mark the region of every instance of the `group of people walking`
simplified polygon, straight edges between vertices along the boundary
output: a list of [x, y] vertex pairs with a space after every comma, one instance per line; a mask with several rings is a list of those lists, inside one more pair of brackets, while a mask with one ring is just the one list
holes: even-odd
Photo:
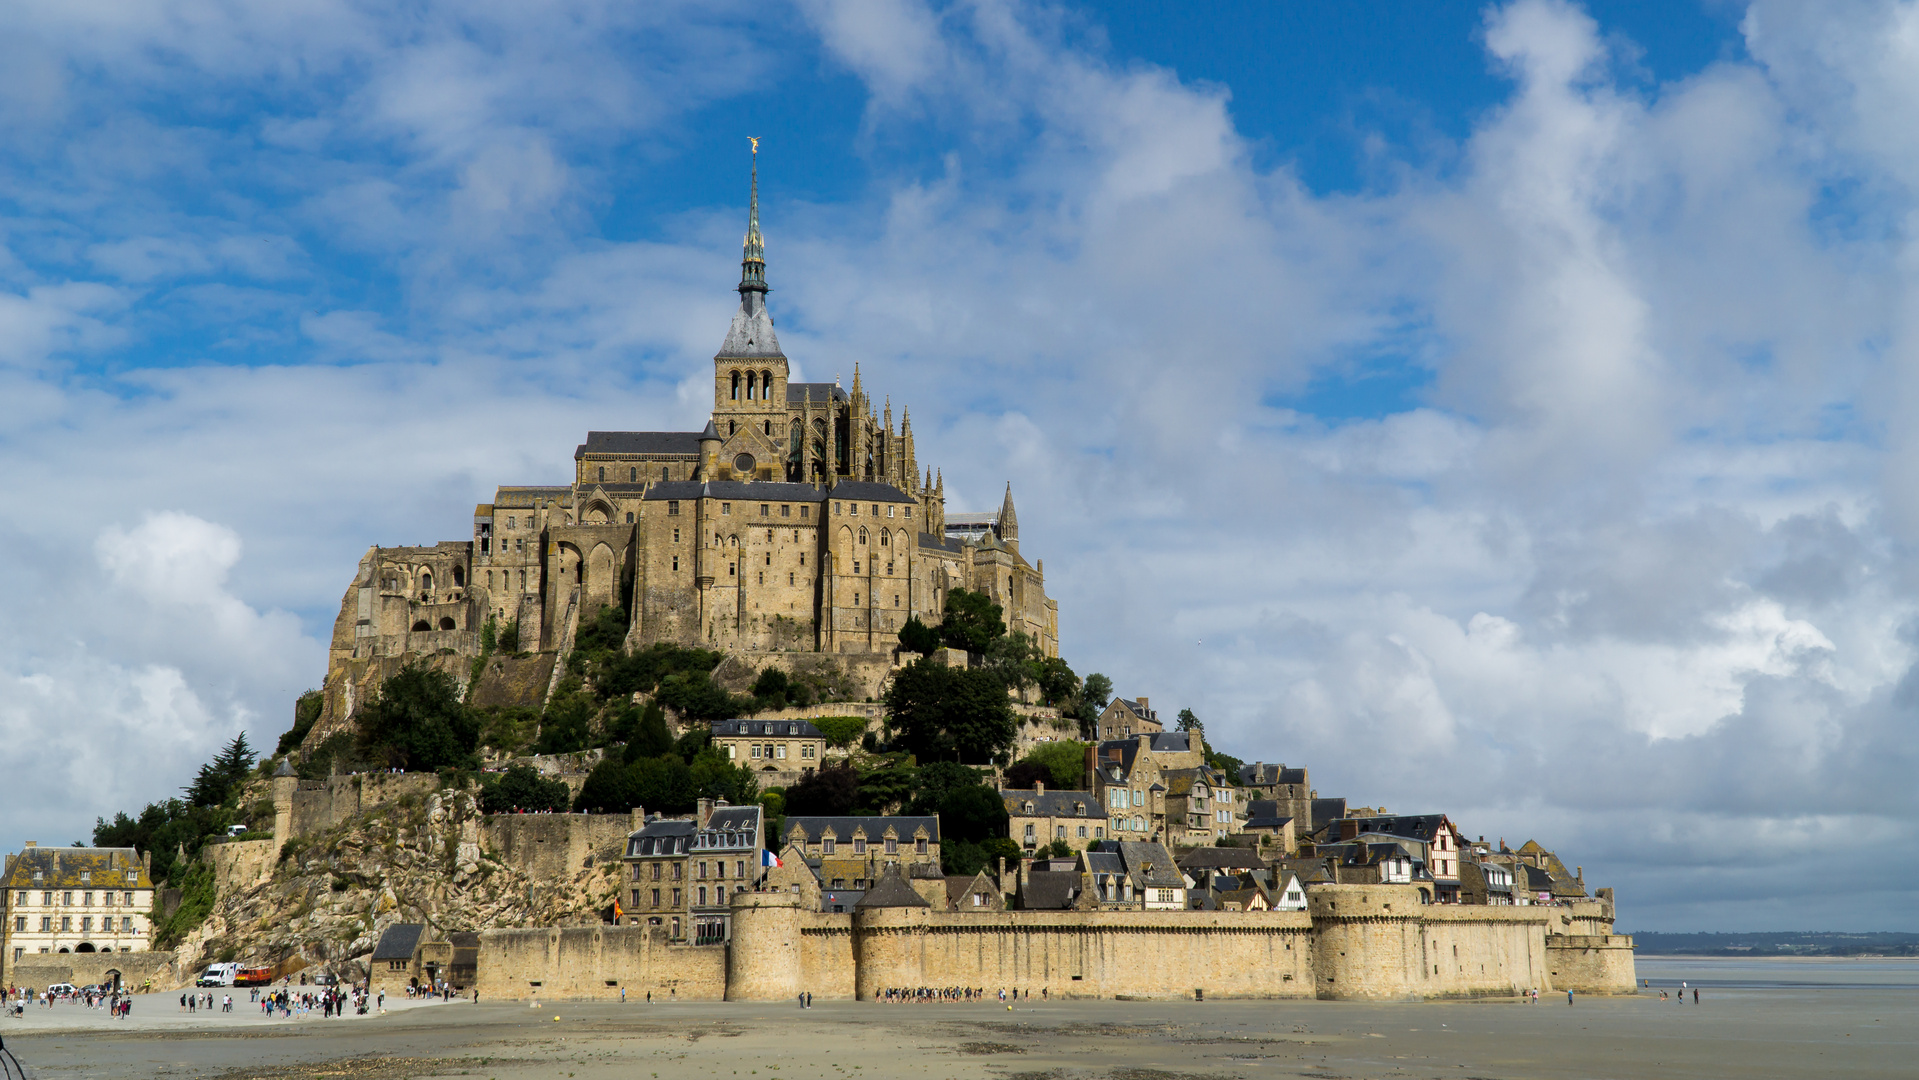
[[4, 990], [5, 1012], [16, 1017], [23, 1016], [27, 1005], [36, 1005], [51, 1009], [56, 1002], [78, 1003], [89, 1009], [106, 1010], [114, 1019], [124, 1019], [130, 1012], [132, 995], [126, 991], [93, 989], [56, 991], [52, 987], [41, 992], [29, 987], [9, 987]]
[[[988, 991], [984, 988], [952, 987], [917, 987], [913, 988], [892, 988], [884, 990], [875, 998], [875, 1002], [889, 1004], [963, 1003], [985, 1001]], [[1009, 1000], [1021, 1000], [1022, 990], [1001, 988], [997, 992], [998, 1000], [1003, 1003]], [[1042, 997], [1047, 997], [1047, 990], [1042, 988]], [[1030, 989], [1023, 993], [1030, 1000]]]

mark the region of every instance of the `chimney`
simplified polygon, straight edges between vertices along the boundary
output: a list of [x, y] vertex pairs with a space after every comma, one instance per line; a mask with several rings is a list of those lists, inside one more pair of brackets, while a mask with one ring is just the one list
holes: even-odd
[[24, 842], [24, 847], [29, 848], [37, 847], [37, 841], [29, 840]]
[[639, 831], [645, 827], [646, 813], [643, 806], [631, 807], [629, 818], [629, 826], [632, 831]]
[[1151, 719], [1152, 715], [1149, 705], [1149, 698], [1145, 696], [1141, 696], [1136, 699], [1144, 719]]
[[1584, 887], [1583, 876], [1583, 867], [1576, 867], [1575, 881], [1579, 884], [1583, 891]]
[[1044, 782], [1036, 780], [1034, 784], [1034, 790], [1036, 794], [1043, 794], [1045, 790]]
[[709, 798], [700, 798], [697, 802], [697, 827], [703, 829], [707, 827], [713, 810], [713, 800]]

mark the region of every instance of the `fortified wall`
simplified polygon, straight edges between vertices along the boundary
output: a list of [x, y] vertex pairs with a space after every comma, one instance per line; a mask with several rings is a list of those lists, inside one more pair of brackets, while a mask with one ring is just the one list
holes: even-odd
[[1046, 990], [1051, 996], [1156, 999], [1205, 997], [1399, 1000], [1516, 995], [1527, 989], [1630, 995], [1634, 987], [1630, 936], [1555, 933], [1566, 925], [1611, 927], [1610, 904], [1593, 900], [1569, 908], [1424, 905], [1411, 885], [1326, 885], [1311, 889], [1307, 912], [1146, 912], [1142, 911], [946, 913], [922, 908], [872, 908], [839, 915], [808, 910], [798, 894], [769, 892], [735, 894], [731, 945], [668, 947], [657, 927], [482, 932], [479, 965], [482, 993], [496, 997], [597, 997], [620, 992], [749, 1000], [785, 1000], [807, 991], [824, 998], [870, 1000], [891, 987], [960, 986]]

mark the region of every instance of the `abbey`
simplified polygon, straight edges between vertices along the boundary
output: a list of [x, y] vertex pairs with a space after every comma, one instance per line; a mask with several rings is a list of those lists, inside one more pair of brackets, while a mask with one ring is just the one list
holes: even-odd
[[1058, 655], [1058, 606], [1045, 594], [1043, 562], [1022, 555], [1010, 483], [998, 513], [946, 516], [943, 478], [920, 463], [905, 409], [896, 429], [889, 400], [878, 413], [856, 367], [852, 384], [792, 381], [769, 308], [755, 164], [738, 293], [741, 300], [714, 361], [714, 406], [702, 431], [591, 431], [576, 450], [569, 483], [499, 487], [493, 501], [476, 507], [470, 539], [426, 547], [372, 548], [362, 560], [336, 622], [329, 663], [327, 728], [351, 714], [353, 690], [406, 656], [477, 656], [482, 625], [516, 626], [521, 651], [565, 651], [579, 621], [610, 605], [629, 612], [629, 646], [667, 641], [730, 651], [891, 653], [908, 618], [937, 621], [952, 587], [982, 591], [1002, 605], [1009, 630], [1025, 632], [1046, 656]]

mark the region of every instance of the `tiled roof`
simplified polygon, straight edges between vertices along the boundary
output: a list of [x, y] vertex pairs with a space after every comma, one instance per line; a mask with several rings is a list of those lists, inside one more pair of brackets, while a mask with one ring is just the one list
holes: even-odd
[[918, 502], [914, 498], [890, 484], [851, 480], [841, 480], [830, 491], [830, 498], [838, 500], [912, 504]]
[[857, 831], [871, 841], [881, 840], [890, 827], [900, 839], [912, 839], [918, 831], [924, 830], [930, 842], [939, 842], [939, 821], [937, 816], [896, 816], [890, 817], [832, 816], [789, 816], [785, 821], [782, 843], [787, 842], [796, 829], [803, 831], [808, 841], [812, 842], [830, 834], [838, 843], [850, 843]]
[[1066, 910], [1073, 907], [1082, 878], [1077, 872], [1065, 871], [1030, 871], [1021, 896], [1021, 906], [1028, 910]]
[[[1009, 816], [1026, 816], [1104, 818], [1104, 812], [1092, 792], [1073, 790], [1051, 790], [1040, 792], [1024, 789], [1003, 789], [999, 792]], [[1031, 811], [1024, 809], [1029, 802], [1034, 806]]]
[[874, 908], [931, 907], [899, 873], [885, 873], [878, 882], [866, 891], [856, 906], [861, 909]]
[[740, 737], [755, 736], [811, 738], [823, 738], [822, 733], [808, 720], [760, 720], [731, 719], [712, 722], [712, 732], [715, 737]]
[[1136, 886], [1154, 888], [1185, 888], [1185, 881], [1169, 851], [1162, 844], [1154, 842], [1119, 842], [1120, 853]]
[[59, 847], [36, 846], [26, 848], [12, 859], [11, 870], [0, 884], [0, 888], [152, 888], [153, 884], [137, 851], [131, 848]]
[[425, 924], [403, 923], [389, 926], [382, 934], [374, 950], [372, 958], [374, 962], [411, 959], [418, 947], [425, 932]]

